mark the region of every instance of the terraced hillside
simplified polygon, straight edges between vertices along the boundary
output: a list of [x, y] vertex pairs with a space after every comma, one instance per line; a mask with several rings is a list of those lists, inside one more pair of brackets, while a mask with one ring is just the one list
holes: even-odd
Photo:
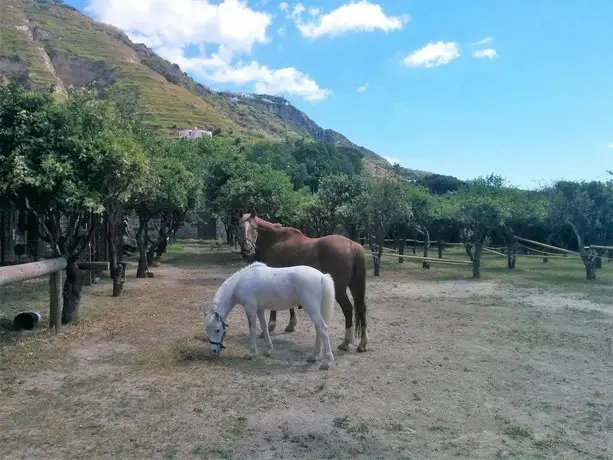
[[250, 95], [216, 92], [194, 81], [177, 66], [161, 58], [143, 44], [134, 44], [121, 30], [97, 22], [57, 0], [0, 0], [0, 76], [19, 75], [35, 86], [53, 85], [60, 96], [71, 86], [94, 86], [140, 92], [140, 108], [147, 121], [164, 130], [197, 126], [215, 131], [225, 136], [235, 136], [250, 140], [265, 139], [304, 138], [358, 148], [363, 154], [371, 171], [389, 168], [389, 163], [374, 152], [354, 144], [340, 133], [322, 128], [283, 98], [263, 95]]

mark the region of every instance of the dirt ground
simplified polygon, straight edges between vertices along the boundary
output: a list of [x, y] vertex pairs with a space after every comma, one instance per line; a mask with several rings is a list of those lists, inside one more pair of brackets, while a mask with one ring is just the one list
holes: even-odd
[[214, 361], [208, 357], [209, 344], [202, 341], [203, 313], [222, 280], [243, 265], [233, 253], [212, 253], [205, 246], [173, 254], [163, 266], [154, 269], [155, 279], [128, 279], [123, 297], [113, 300], [108, 280], [84, 289], [82, 321], [55, 334], [44, 330], [4, 336], [0, 346], [0, 455], [1, 459], [116, 458], [204, 458], [209, 459], [456, 458], [613, 458], [613, 318], [612, 287], [599, 285], [597, 290], [561, 285], [555, 286], [497, 275], [480, 281], [453, 278], [441, 268], [425, 272], [414, 265], [399, 271], [383, 270], [381, 278], [368, 277], [367, 296], [370, 341], [367, 353], [341, 352], [336, 348], [343, 338], [344, 320], [339, 306], [330, 325], [335, 362], [328, 372], [304, 361], [314, 341], [314, 328], [304, 312], [299, 310], [297, 332], [283, 333], [290, 313], [278, 312], [279, 323], [273, 337], [273, 358], [242, 359], [248, 340], [245, 312], [238, 305], [228, 317], [229, 328], [222, 357]]

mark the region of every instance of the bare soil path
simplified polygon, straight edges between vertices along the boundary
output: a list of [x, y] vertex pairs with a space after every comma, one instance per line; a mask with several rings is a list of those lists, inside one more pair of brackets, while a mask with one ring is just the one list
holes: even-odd
[[223, 279], [243, 264], [231, 253], [209, 253], [204, 246], [191, 252], [172, 254], [171, 260], [154, 270], [155, 279], [129, 280], [122, 298], [112, 299], [108, 281], [87, 288], [83, 298], [83, 320], [55, 335], [44, 330], [7, 337], [0, 344], [0, 455], [1, 459], [116, 458], [238, 458], [243, 459], [428, 458], [613, 458], [613, 310], [610, 290], [605, 297], [522, 282], [521, 286], [501, 277], [477, 281], [424, 278], [419, 269], [385, 271], [379, 279], [369, 277], [367, 289], [370, 349], [364, 354], [336, 350], [343, 337], [343, 317], [339, 307], [330, 326], [336, 362], [328, 372], [304, 361], [314, 339], [313, 325], [299, 309], [297, 331], [291, 334], [282, 332], [290, 314], [280, 311], [272, 358], [241, 359], [247, 347], [247, 324], [243, 309], [237, 306], [228, 318], [229, 327], [222, 358], [209, 360], [207, 343], [202, 341], [202, 313]]

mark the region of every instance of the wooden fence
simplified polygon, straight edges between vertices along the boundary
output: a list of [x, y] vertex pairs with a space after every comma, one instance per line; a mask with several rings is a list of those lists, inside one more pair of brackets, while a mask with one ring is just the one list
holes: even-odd
[[14, 265], [5, 267], [0, 267], [0, 287], [15, 283], [49, 275], [50, 297], [49, 307], [50, 311], [49, 327], [57, 331], [60, 327], [63, 302], [62, 291], [62, 272], [67, 266], [67, 260], [61, 257], [41, 261], [18, 265]]
[[[63, 306], [63, 293], [62, 274], [67, 266], [67, 260], [63, 257], [57, 257], [36, 262], [0, 267], [0, 288], [12, 284], [40, 277], [49, 276], [50, 299], [49, 304], [50, 313], [49, 320], [49, 327], [57, 332], [61, 325], [61, 318]], [[80, 270], [90, 270], [92, 269], [108, 271], [109, 267], [108, 262], [82, 262], [78, 264]]]

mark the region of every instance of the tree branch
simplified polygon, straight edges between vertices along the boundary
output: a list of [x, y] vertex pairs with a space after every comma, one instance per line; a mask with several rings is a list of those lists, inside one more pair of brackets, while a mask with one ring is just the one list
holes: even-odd
[[58, 243], [50, 231], [44, 219], [43, 220], [35, 209], [30, 205], [29, 198], [25, 197], [25, 203], [26, 209], [34, 215], [38, 222], [39, 226], [48, 239], [48, 242], [56, 252], [56, 255], [61, 255], [61, 252]]

